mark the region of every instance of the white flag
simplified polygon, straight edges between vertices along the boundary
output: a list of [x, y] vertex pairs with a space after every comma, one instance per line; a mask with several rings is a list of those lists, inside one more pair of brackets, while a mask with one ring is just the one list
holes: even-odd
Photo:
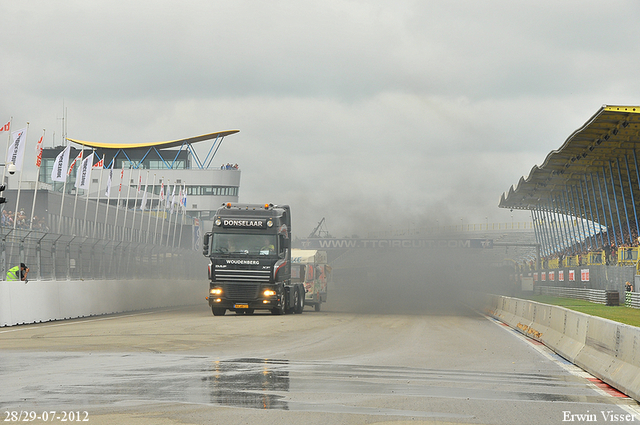
[[174, 183], [173, 192], [172, 190], [171, 208], [171, 213], [173, 213], [174, 208], [174, 204], [176, 204], [177, 203], [176, 198], [176, 186]]
[[6, 164], [13, 163], [16, 167], [16, 171], [21, 171], [24, 156], [24, 152], [26, 143], [26, 128], [21, 129], [12, 133], [13, 143], [9, 147], [7, 154]]
[[90, 178], [92, 166], [92, 162], [93, 158], [91, 154], [83, 160], [80, 167], [77, 172], [75, 186], [76, 188], [88, 190], [90, 185]]
[[59, 153], [53, 165], [51, 177], [52, 181], [64, 182], [66, 181], [70, 152], [70, 146], [67, 146], [63, 151]]
[[145, 185], [145, 187], [142, 199], [141, 201], [140, 210], [144, 211], [146, 209], [147, 199], [147, 185]]
[[115, 161], [115, 157], [113, 161], [112, 160], [112, 165], [109, 172], [109, 176], [107, 182], [106, 190], [105, 191], [105, 195], [106, 197], [110, 197], [111, 185], [112, 185], [113, 169]]

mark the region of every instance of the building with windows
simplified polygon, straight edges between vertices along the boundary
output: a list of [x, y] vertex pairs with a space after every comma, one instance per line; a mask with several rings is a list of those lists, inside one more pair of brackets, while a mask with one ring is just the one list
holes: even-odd
[[[65, 182], [52, 181], [52, 172], [66, 146], [43, 149], [38, 177], [26, 178], [19, 173], [15, 175], [5, 175], [7, 203], [3, 205], [1, 226], [7, 231], [11, 228], [102, 240], [188, 246], [197, 246], [200, 229], [209, 229], [212, 224], [210, 219], [221, 204], [238, 201], [241, 171], [237, 164], [214, 164], [215, 157], [225, 137], [239, 132], [232, 130], [165, 142], [118, 144], [99, 143], [68, 139], [70, 153]], [[81, 159], [89, 156], [94, 167], [85, 171], [86, 189], [76, 189], [76, 178], [81, 167]], [[182, 241], [179, 235], [191, 235]]]
[[[137, 189], [147, 190], [147, 209], [157, 210], [161, 201], [160, 190], [164, 190], [164, 202], [169, 197], [180, 194], [180, 189], [186, 189], [186, 215], [207, 221], [223, 202], [238, 202], [241, 172], [238, 164], [218, 164], [213, 162], [216, 154], [226, 136], [237, 133], [237, 129], [207, 134], [190, 138], [164, 142], [117, 144], [92, 142], [68, 139], [71, 144], [69, 164], [82, 152], [82, 156], [93, 155], [93, 164], [103, 161], [101, 167], [92, 169], [90, 177], [91, 181], [88, 191], [89, 199], [112, 205], [121, 204], [130, 208], [139, 207], [143, 197]], [[66, 147], [44, 148], [41, 168], [38, 181], [51, 186], [53, 191], [75, 194], [75, 182], [80, 160], [72, 169], [66, 183], [52, 181], [51, 176], [56, 158]], [[110, 196], [106, 196], [109, 175], [111, 173]], [[78, 196], [85, 198], [88, 193], [80, 188]]]

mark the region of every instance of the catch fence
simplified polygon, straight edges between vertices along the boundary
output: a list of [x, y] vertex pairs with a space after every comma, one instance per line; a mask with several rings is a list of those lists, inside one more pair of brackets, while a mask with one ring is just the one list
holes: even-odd
[[199, 251], [178, 247], [119, 240], [109, 240], [6, 227], [0, 227], [0, 277], [5, 280], [8, 269], [24, 262], [29, 268], [28, 280], [136, 279], [162, 278], [163, 280], [172, 279], [207, 279], [207, 262]]

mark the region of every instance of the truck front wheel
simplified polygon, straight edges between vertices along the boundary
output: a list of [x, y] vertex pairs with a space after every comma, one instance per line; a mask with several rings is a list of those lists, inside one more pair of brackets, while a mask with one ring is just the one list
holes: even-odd
[[225, 315], [226, 309], [224, 308], [220, 308], [212, 307], [212, 312], [214, 316], [221, 316]]

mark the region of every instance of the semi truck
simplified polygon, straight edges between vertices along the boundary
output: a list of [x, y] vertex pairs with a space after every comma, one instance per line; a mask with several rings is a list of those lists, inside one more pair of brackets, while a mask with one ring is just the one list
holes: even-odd
[[303, 282], [291, 282], [291, 214], [289, 205], [259, 204], [239, 204], [225, 203], [217, 210], [213, 218], [213, 228], [203, 236], [203, 255], [209, 258], [208, 272], [209, 286], [208, 302], [214, 316], [222, 316], [229, 310], [239, 314], [253, 314], [255, 310], [269, 310], [272, 314], [303, 313], [305, 294]]
[[327, 263], [327, 255], [326, 251], [312, 250], [292, 249], [292, 270], [291, 274], [292, 282], [298, 282], [303, 284], [305, 289], [305, 305], [313, 306], [316, 312], [321, 311], [321, 304], [327, 301], [327, 288], [332, 276], [332, 269]]

